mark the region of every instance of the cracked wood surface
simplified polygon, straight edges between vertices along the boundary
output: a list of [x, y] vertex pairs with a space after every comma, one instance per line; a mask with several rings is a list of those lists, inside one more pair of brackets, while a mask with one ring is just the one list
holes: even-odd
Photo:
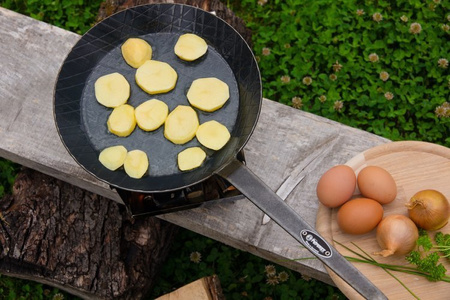
[[[0, 82], [0, 156], [19, 163], [120, 203], [120, 199], [116, 193], [84, 171], [70, 156], [59, 139], [53, 119], [52, 107], [54, 86], [58, 71], [66, 55], [79, 39], [78, 35], [0, 8], [0, 58], [3, 69]], [[378, 136], [337, 123], [327, 119], [286, 106], [264, 98], [260, 118], [255, 131], [245, 148], [245, 154], [248, 167], [273, 189], [277, 190], [292, 173], [304, 177], [287, 197], [286, 202], [291, 206], [310, 224], [315, 224], [318, 205], [315, 193], [315, 187], [321, 174], [334, 165], [344, 163], [357, 154], [372, 147], [389, 141]], [[322, 264], [316, 260], [292, 261], [313, 256], [306, 250], [301, 248], [298, 243], [273, 222], [261, 226], [264, 214], [249, 201], [244, 198], [239, 200], [208, 203], [196, 209], [163, 215], [160, 218], [220, 241], [224, 243], [260, 256], [325, 282], [332, 283]]]

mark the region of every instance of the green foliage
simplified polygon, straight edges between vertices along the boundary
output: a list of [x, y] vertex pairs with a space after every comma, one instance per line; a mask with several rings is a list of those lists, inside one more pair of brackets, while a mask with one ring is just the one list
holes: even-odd
[[0, 2], [0, 6], [7, 8], [32, 17], [50, 24], [81, 34], [85, 33], [94, 24], [101, 1], [102, 0], [4, 0]]
[[450, 258], [450, 234], [445, 234], [441, 232], [437, 232], [435, 236], [436, 245], [435, 248], [442, 253], [445, 257]]
[[440, 261], [441, 257], [438, 252], [434, 251], [435, 250], [445, 253], [450, 247], [450, 239], [448, 234], [445, 235], [441, 232], [436, 233], [435, 240], [437, 245], [433, 245], [431, 238], [425, 230], [420, 230], [420, 235], [417, 243], [418, 249], [412, 251], [406, 256], [406, 260], [412, 264], [416, 265], [418, 270], [424, 273], [424, 277], [431, 281], [440, 281], [449, 280], [449, 278], [446, 274], [447, 270]]
[[[253, 33], [253, 48], [258, 60], [262, 75], [264, 97], [283, 103], [395, 140], [421, 140], [450, 146], [450, 69], [441, 59], [441, 68], [438, 63], [440, 58], [450, 61], [449, 30], [450, 1], [427, 1], [409, 0], [389, 1], [319, 0], [315, 1], [277, 0], [269, 1], [244, 0], [240, 1], [228, 1], [228, 5], [244, 20]], [[414, 22], [421, 25], [421, 32], [416, 34], [409, 31]], [[379, 77], [384, 70], [390, 77], [384, 81]], [[305, 77], [311, 77], [312, 82], [309, 86], [303, 82]], [[382, 19], [378, 22], [373, 19], [373, 15], [378, 12]]]
[[10, 161], [0, 158], [0, 198], [1, 198], [6, 194], [11, 193], [11, 190], [16, 176], [18, 171], [19, 166], [15, 164]]
[[64, 299], [68, 300], [77, 298], [62, 293], [56, 288], [48, 287], [42, 284], [19, 279], [0, 275], [0, 299], [11, 300], [43, 300], [47, 299], [52, 300], [60, 300]]
[[[184, 229], [179, 234], [169, 254], [169, 258], [164, 265], [159, 278], [149, 298], [152, 299], [205, 276], [217, 274], [220, 280], [223, 291], [227, 299], [265, 299], [269, 297], [276, 299], [345, 299], [338, 289], [318, 281], [305, 277], [300, 274], [260, 258], [238, 250]], [[271, 268], [275, 274], [269, 277]]]
[[420, 252], [416, 251], [412, 251], [407, 257], [407, 261], [417, 266], [418, 270], [419, 270], [427, 274], [426, 278], [431, 281], [440, 281], [445, 277], [446, 271], [445, 267], [440, 263], [439, 264], [440, 257], [438, 253], [434, 252], [429, 253], [424, 256], [422, 256]]

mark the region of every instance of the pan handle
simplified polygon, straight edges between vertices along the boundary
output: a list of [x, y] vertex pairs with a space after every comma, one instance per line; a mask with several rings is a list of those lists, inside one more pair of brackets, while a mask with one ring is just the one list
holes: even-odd
[[217, 173], [228, 181], [233, 185], [260, 209], [279, 225], [288, 233], [303, 245], [314, 255], [351, 286], [366, 299], [388, 299], [385, 295], [370, 281], [358, 270], [341, 255], [328, 243], [306, 222], [272, 190], [248, 168], [242, 163], [236, 159], [234, 159]]

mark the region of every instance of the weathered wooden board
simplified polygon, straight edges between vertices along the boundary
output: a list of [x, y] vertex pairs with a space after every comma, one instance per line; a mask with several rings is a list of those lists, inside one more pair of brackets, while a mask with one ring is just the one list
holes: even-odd
[[72, 158], [67, 152], [58, 135], [53, 118], [53, 111], [52, 106], [54, 85], [60, 68], [71, 47], [79, 40], [80, 36], [42, 22], [37, 22], [32, 19], [2, 8], [0, 8], [0, 60], [3, 71], [0, 76], [0, 156], [4, 157], [91, 191], [96, 192], [100, 187], [104, 196], [114, 199], [119, 199], [116, 194], [109, 191], [108, 186], [96, 180], [76, 164]]
[[[398, 194], [394, 202], [384, 206], [384, 216], [395, 214], [409, 215], [404, 205], [416, 192], [426, 189], [436, 189], [450, 199], [450, 148], [428, 143], [407, 141], [390, 143], [372, 148], [356, 156], [346, 163], [358, 173], [364, 166], [373, 165], [385, 168], [393, 177], [397, 184]], [[343, 255], [356, 256], [347, 250], [333, 242], [333, 239], [360, 253], [352, 242], [370, 254], [381, 250], [376, 241], [375, 230], [363, 235], [356, 235], [344, 234], [337, 225], [336, 216], [338, 209], [331, 209], [321, 206], [318, 212], [316, 229], [330, 242], [334, 244]], [[353, 264], [391, 299], [414, 299], [412, 295], [395, 279], [380, 268], [360, 263]], [[396, 277], [400, 280], [417, 296], [421, 299], [448, 299], [448, 282], [431, 282], [422, 277], [393, 272]], [[330, 273], [337, 285], [350, 299], [361, 299], [360, 295], [334, 274]], [[408, 264], [403, 256], [393, 256], [385, 258], [378, 256], [373, 256], [378, 262], [401, 265]], [[438, 231], [450, 233], [450, 223]], [[450, 264], [443, 260], [446, 268], [450, 269]], [[359, 194], [358, 189], [354, 194]]]
[[222, 292], [219, 278], [216, 274], [211, 276], [201, 278], [182, 287], [170, 293], [157, 298], [156, 300], [181, 300], [185, 299], [208, 300], [224, 300], [225, 298]]
[[[0, 156], [63, 180], [121, 203], [117, 194], [79, 167], [63, 146], [56, 131], [52, 109], [54, 86], [60, 66], [72, 47], [79, 39], [78, 35], [0, 8], [0, 62], [2, 69], [0, 80]], [[247, 164], [256, 174], [273, 189], [277, 190], [288, 176], [305, 176], [285, 200], [308, 222], [314, 225], [318, 206], [314, 188], [320, 175], [333, 165], [345, 162], [358, 153], [375, 146], [389, 141], [378, 136], [359, 130], [268, 100], [264, 98], [260, 120], [255, 131], [245, 149]], [[309, 252], [301, 248], [297, 242], [271, 221], [262, 227], [263, 213], [247, 200], [243, 200], [209, 203], [197, 209], [164, 215], [160, 217], [191, 230], [276, 262], [323, 281], [333, 283], [322, 265], [318, 260], [291, 261], [303, 257], [312, 257]]]

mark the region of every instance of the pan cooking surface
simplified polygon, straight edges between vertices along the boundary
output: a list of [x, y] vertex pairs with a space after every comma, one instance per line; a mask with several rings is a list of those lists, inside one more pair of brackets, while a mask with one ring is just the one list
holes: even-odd
[[[199, 146], [206, 150], [209, 156], [215, 154], [202, 146], [195, 138], [184, 145], [176, 145], [167, 140], [163, 134], [163, 126], [153, 132], [146, 132], [137, 127], [129, 137], [119, 137], [109, 132], [106, 123], [112, 109], [104, 107], [96, 101], [94, 91], [94, 83], [99, 77], [116, 71], [125, 76], [131, 87], [131, 93], [128, 103], [136, 108], [140, 104], [150, 99], [156, 98], [166, 103], [171, 111], [178, 105], [189, 105], [186, 95], [193, 80], [205, 77], [215, 77], [227, 83], [230, 90], [230, 98], [222, 108], [212, 113], [203, 112], [194, 108], [198, 114], [200, 123], [211, 120], [215, 120], [225, 125], [231, 133], [236, 122], [239, 106], [239, 97], [237, 84], [233, 73], [227, 63], [214, 48], [210, 45], [206, 54], [196, 61], [190, 62], [183, 61], [176, 56], [173, 49], [180, 34], [170, 33], [156, 33], [138, 37], [145, 40], [152, 46], [153, 52], [152, 59], [169, 63], [177, 71], [178, 77], [175, 89], [167, 93], [152, 95], [146, 93], [135, 82], [136, 69], [129, 66], [123, 59], [119, 45], [107, 54], [93, 70], [87, 81], [81, 100], [81, 110], [82, 122], [86, 130], [87, 135], [94, 149], [99, 152], [108, 146], [123, 145], [130, 151], [136, 149], [146, 152], [149, 159], [149, 175], [155, 177], [179, 173], [176, 157], [179, 152], [188, 147]], [[122, 169], [115, 172], [124, 172]]]
[[[242, 37], [229, 25], [212, 14], [192, 6], [176, 4], [154, 4], [133, 7], [113, 15], [97, 24], [83, 36], [72, 49], [63, 63], [55, 85], [54, 114], [57, 129], [65, 147], [78, 164], [94, 176], [112, 186], [127, 190], [151, 193], [177, 190], [201, 182], [217, 172], [232, 160], [245, 145], [254, 129], [261, 109], [262, 93], [260, 73], [254, 56]], [[108, 132], [106, 122], [112, 109], [104, 107], [95, 100], [94, 83], [100, 76], [117, 71], [126, 77], [131, 87], [131, 95], [128, 103], [135, 107], [147, 100], [155, 98], [166, 102], [172, 111], [179, 104], [188, 105], [186, 94], [192, 81], [200, 77], [216, 77], [227, 83], [230, 89], [230, 97], [225, 106], [213, 113], [206, 113], [197, 110], [200, 123], [213, 119], [222, 123], [230, 130], [231, 140], [219, 151], [207, 151], [208, 158], [200, 168], [187, 172], [178, 171], [176, 156], [183, 148], [199, 145], [196, 138], [184, 145], [174, 145], [163, 137], [163, 127], [153, 132], [145, 132], [137, 127], [131, 135], [124, 138], [118, 137]], [[120, 47], [130, 37], [138, 37], [147, 40], [153, 48], [153, 59], [167, 62], [176, 70], [178, 77], [175, 89], [165, 94], [150, 95], [141, 90], [136, 84], [134, 78], [136, 70], [127, 65], [121, 54]], [[98, 159], [99, 152], [105, 148], [120, 144], [124, 145], [128, 150], [139, 149], [148, 153], [150, 167], [149, 174], [140, 179], [130, 178], [123, 170], [111, 171], [101, 165]], [[205, 39], [208, 45], [208, 50], [205, 56], [193, 62], [182, 61], [173, 53], [173, 48], [179, 36], [185, 33], [194, 33]]]

